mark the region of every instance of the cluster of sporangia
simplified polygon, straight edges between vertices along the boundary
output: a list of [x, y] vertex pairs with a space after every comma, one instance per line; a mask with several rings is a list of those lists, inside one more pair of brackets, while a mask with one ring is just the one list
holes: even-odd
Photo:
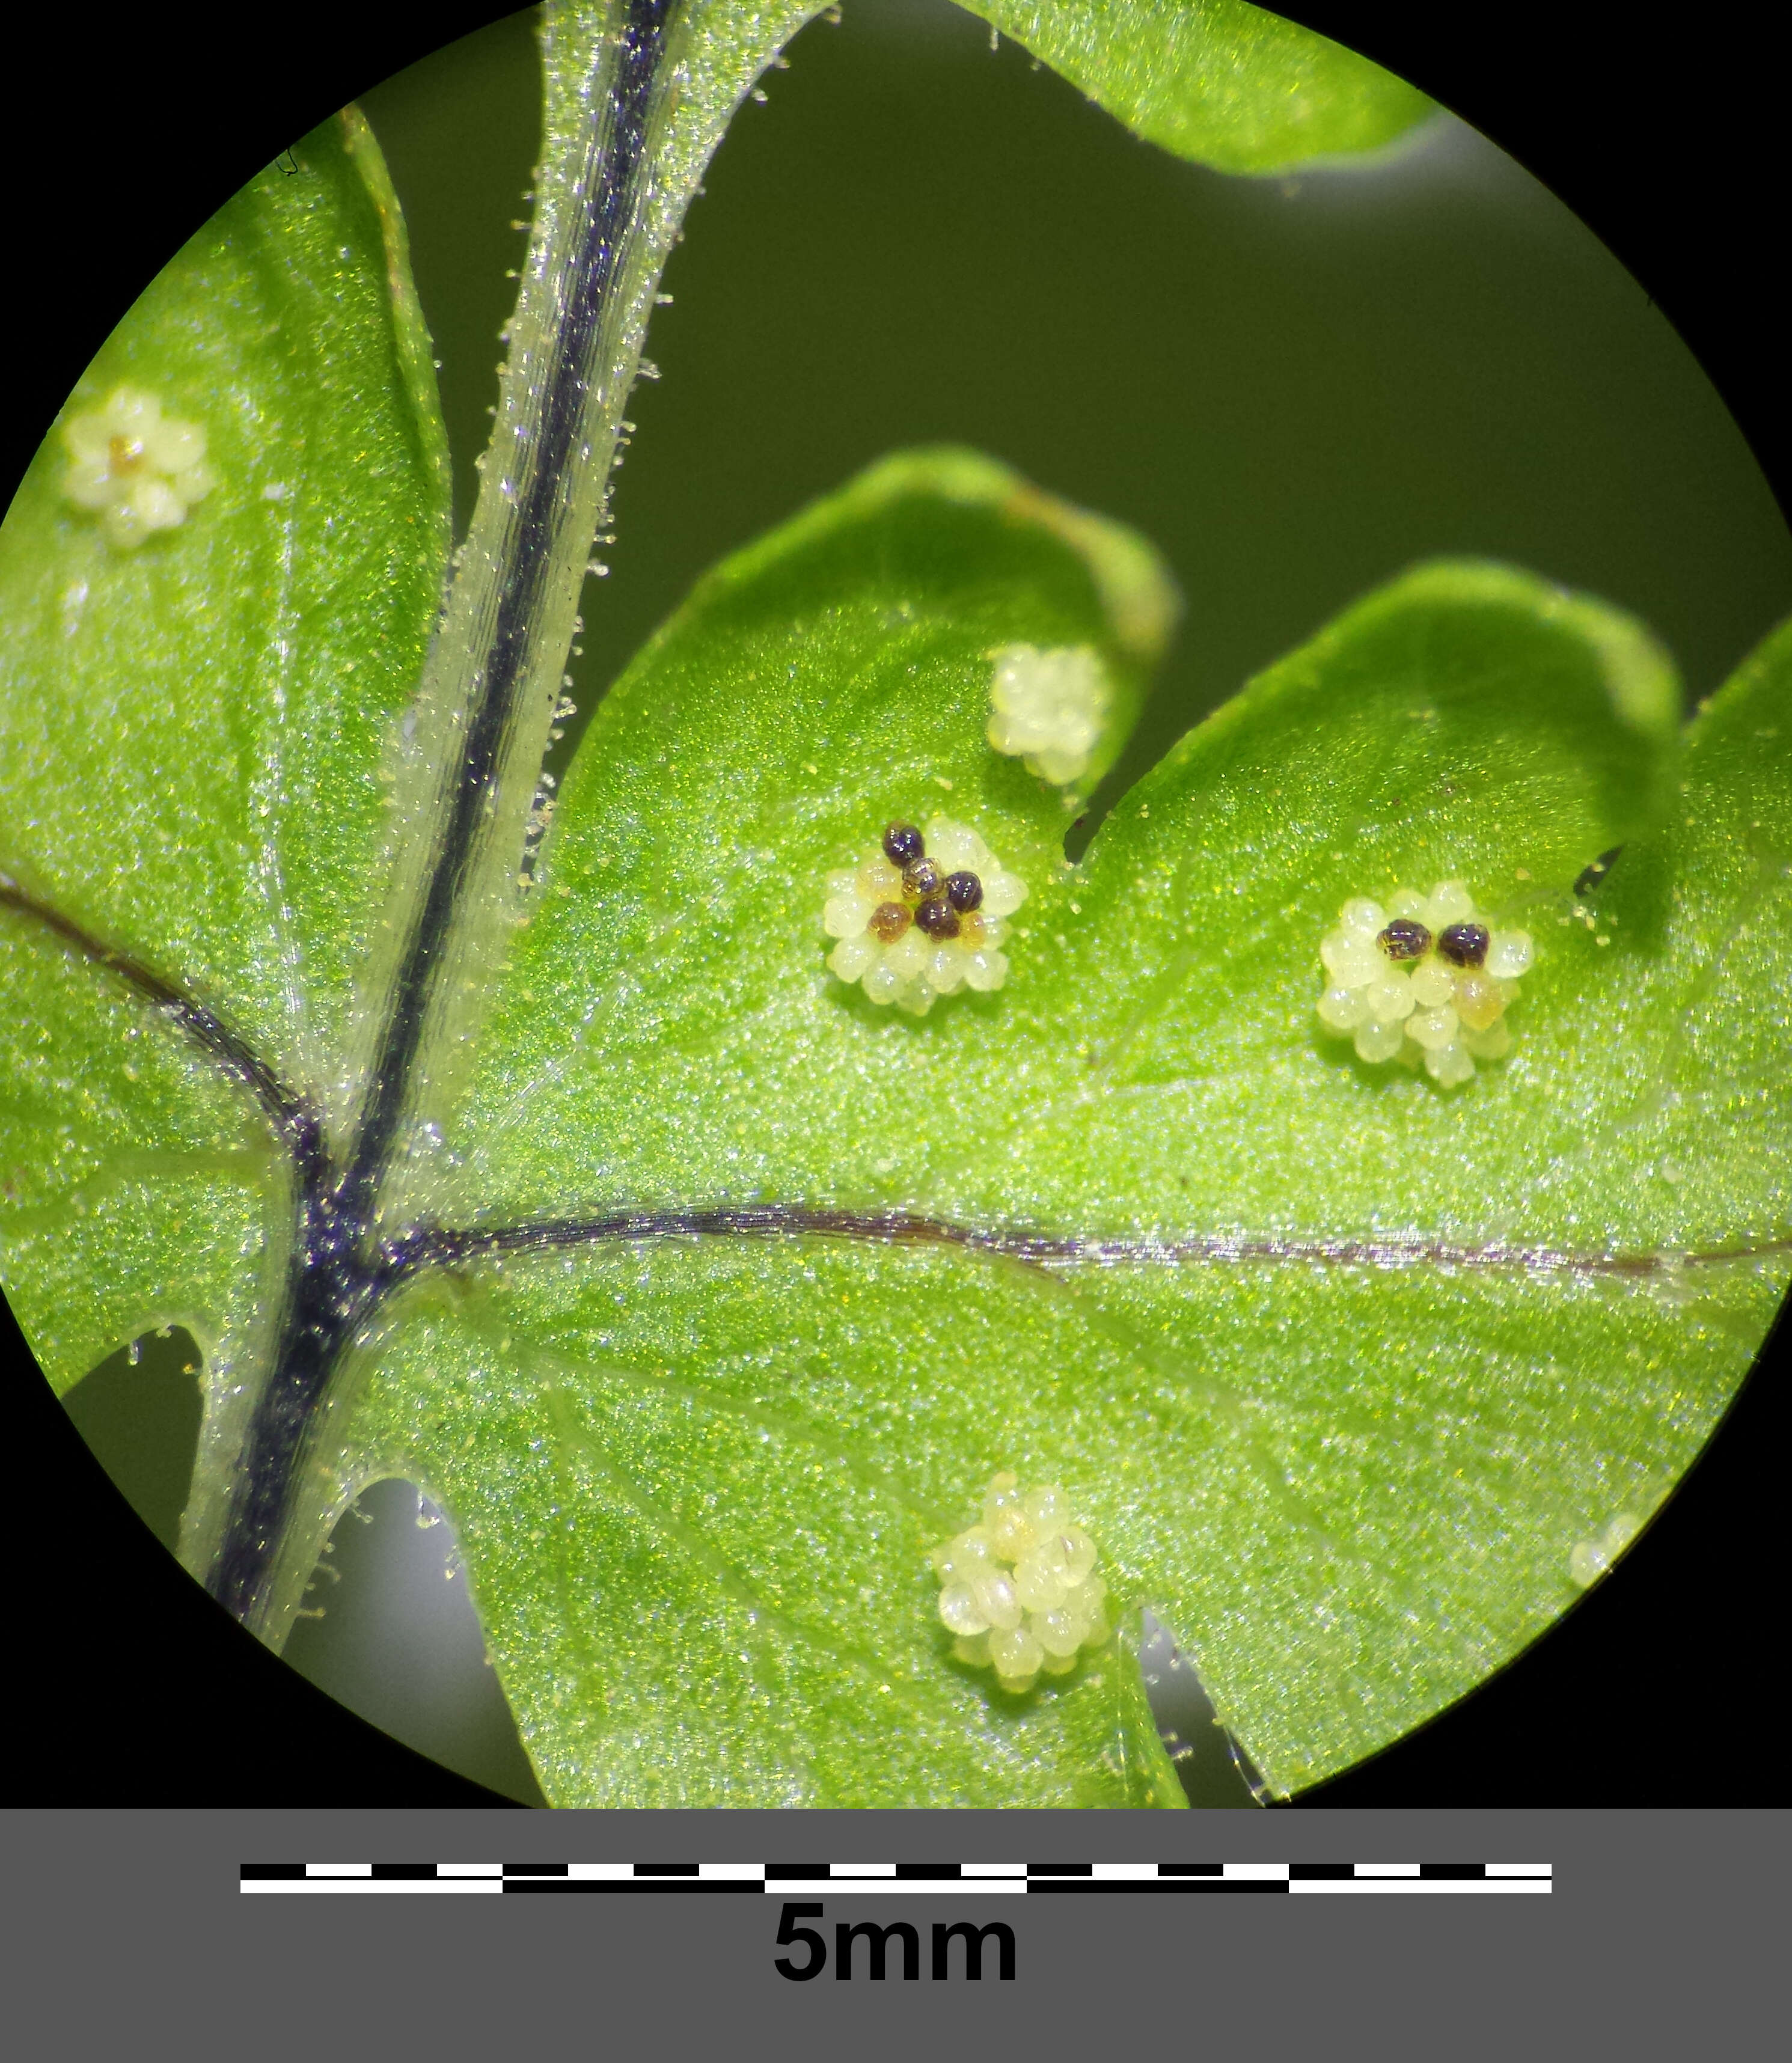
[[953, 1654], [973, 1667], [993, 1667], [1001, 1688], [1015, 1695], [1030, 1690], [1039, 1675], [1064, 1675], [1074, 1668], [1080, 1651], [1101, 1647], [1111, 1633], [1105, 1611], [1106, 1584], [1093, 1574], [1097, 1550], [1089, 1535], [1073, 1522], [1065, 1493], [1053, 1485], [1023, 1491], [1013, 1472], [994, 1476], [985, 1498], [981, 1522], [932, 1550], [932, 1563], [943, 1585], [937, 1607], [941, 1622], [955, 1636]]
[[122, 385], [113, 390], [99, 408], [74, 416], [65, 424], [62, 436], [70, 460], [62, 482], [63, 493], [79, 507], [99, 515], [112, 545], [131, 550], [155, 532], [176, 528], [183, 522], [190, 506], [211, 492], [215, 481], [206, 464], [207, 436], [200, 424], [163, 414], [159, 397], [143, 390]]
[[1398, 889], [1385, 907], [1368, 898], [1353, 899], [1341, 907], [1339, 927], [1324, 939], [1319, 950], [1329, 981], [1316, 1006], [1320, 1023], [1331, 1032], [1353, 1035], [1355, 1052], [1364, 1061], [1420, 1064], [1440, 1085], [1451, 1086], [1473, 1077], [1476, 1061], [1500, 1059], [1510, 1048], [1504, 1013], [1520, 994], [1517, 979], [1532, 963], [1532, 941], [1522, 929], [1492, 929], [1477, 915], [1471, 895], [1460, 882], [1437, 883], [1428, 898], [1411, 889]]
[[983, 992], [999, 990], [1006, 981], [1009, 962], [1000, 948], [1006, 933], [1005, 919], [1018, 909], [1029, 891], [1025, 883], [1004, 869], [973, 828], [944, 818], [934, 818], [923, 832], [911, 824], [896, 822], [885, 827], [880, 850], [869, 851], [858, 866], [828, 874], [823, 923], [827, 934], [837, 940], [827, 963], [844, 982], [860, 983], [869, 1001], [924, 1016], [936, 999], [963, 987]]

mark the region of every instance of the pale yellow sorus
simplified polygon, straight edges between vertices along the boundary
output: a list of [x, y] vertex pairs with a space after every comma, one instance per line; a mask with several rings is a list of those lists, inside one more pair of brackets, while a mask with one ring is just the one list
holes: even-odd
[[1029, 770], [1060, 786], [1076, 781], [1086, 772], [1101, 738], [1112, 700], [1112, 685], [1100, 654], [1087, 645], [1045, 648], [1018, 643], [993, 653], [990, 716], [985, 734], [991, 746], [1003, 755], [1021, 757]]
[[926, 853], [947, 875], [963, 870], [977, 873], [984, 887], [981, 906], [963, 919], [958, 938], [936, 941], [912, 923], [891, 944], [881, 942], [870, 927], [882, 905], [905, 901], [901, 873], [878, 846], [869, 848], [858, 865], [828, 874], [822, 923], [827, 934], [838, 941], [826, 963], [842, 981], [860, 984], [869, 1001], [924, 1016], [936, 998], [964, 988], [987, 993], [1003, 987], [1009, 970], [1009, 957], [1000, 949], [1006, 937], [1006, 919], [1021, 907], [1029, 892], [1025, 882], [1004, 868], [972, 826], [936, 817], [922, 829]]
[[[1403, 887], [1383, 903], [1367, 897], [1352, 898], [1340, 907], [1338, 926], [1320, 943], [1327, 983], [1315, 1006], [1321, 1024], [1329, 1033], [1351, 1036], [1358, 1056], [1371, 1064], [1396, 1060], [1409, 1066], [1420, 1064], [1442, 1087], [1471, 1080], [1477, 1061], [1496, 1060], [1510, 1049], [1504, 1011], [1520, 995], [1518, 979], [1533, 962], [1532, 940], [1523, 929], [1493, 927], [1477, 912], [1468, 889], [1458, 881], [1436, 883], [1429, 896]], [[1480, 966], [1453, 966], [1438, 950], [1439, 938], [1452, 927], [1478, 925], [1489, 934], [1484, 959]], [[1386, 927], [1399, 919], [1415, 920], [1430, 933], [1432, 944], [1418, 959], [1391, 958], [1382, 939]]]
[[176, 528], [184, 521], [190, 507], [211, 492], [216, 481], [206, 464], [207, 436], [202, 425], [164, 414], [155, 394], [122, 384], [114, 389], [99, 408], [72, 416], [62, 427], [62, 441], [71, 458], [61, 483], [63, 494], [79, 508], [100, 515], [109, 541], [122, 549], [133, 549], [153, 533]]
[[1054, 1485], [1023, 1491], [1013, 1472], [994, 1476], [985, 1498], [981, 1522], [932, 1550], [931, 1562], [943, 1586], [937, 1602], [940, 1620], [955, 1637], [952, 1651], [957, 1659], [975, 1667], [993, 1667], [1001, 1689], [1017, 1695], [1031, 1690], [1039, 1675], [1064, 1675], [1074, 1668], [1080, 1652], [1103, 1646], [1111, 1634], [1105, 1607], [1107, 1585], [1094, 1571], [1098, 1554], [1091, 1537], [1073, 1522], [1065, 1494]]
[[1571, 1551], [1569, 1563], [1569, 1575], [1578, 1588], [1589, 1588], [1609, 1570], [1641, 1530], [1643, 1520], [1636, 1514], [1627, 1511], [1613, 1515], [1596, 1538], [1578, 1542]]

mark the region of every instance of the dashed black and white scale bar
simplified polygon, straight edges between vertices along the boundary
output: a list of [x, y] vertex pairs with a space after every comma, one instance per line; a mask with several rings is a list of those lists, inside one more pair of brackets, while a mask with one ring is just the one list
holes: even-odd
[[240, 1889], [244, 1893], [356, 1894], [659, 1893], [801, 1896], [803, 1892], [999, 1896], [1077, 1893], [1536, 1894], [1552, 1891], [1552, 1868], [1546, 1864], [1186, 1863], [572, 1863], [524, 1864], [247, 1864], [241, 1866]]

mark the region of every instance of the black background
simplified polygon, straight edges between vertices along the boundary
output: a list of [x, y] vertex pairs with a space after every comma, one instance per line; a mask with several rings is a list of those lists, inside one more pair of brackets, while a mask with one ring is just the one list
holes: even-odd
[[[1661, 307], [1719, 388], [1786, 507], [1792, 469], [1782, 281], [1789, 179], [1780, 143], [1787, 28], [1721, 9], [1657, 40], [1639, 40], [1609, 6], [1369, 6], [1303, 0], [1288, 11], [1407, 77], [1514, 155], [1590, 225]], [[6, 1623], [17, 1744], [8, 1761], [10, 1803], [22, 1805], [449, 1805], [504, 1803], [376, 1733], [304, 1683], [207, 1603], [111, 1488], [4, 1321], [10, 1514]], [[102, 31], [39, 14], [35, 54], [9, 54], [14, 91], [5, 135], [10, 404], [0, 415], [0, 480], [16, 478], [103, 338], [179, 243], [292, 137], [413, 59], [505, 10], [440, 4], [421, 29], [409, 10], [325, 0], [287, 14], [206, 4], [111, 19]], [[1709, 1805], [1782, 1803], [1782, 1779], [1754, 1775], [1745, 1745], [1776, 1717], [1777, 1506], [1788, 1442], [1781, 1327], [1718, 1438], [1625, 1565], [1512, 1667], [1432, 1726], [1301, 1801], [1303, 1805]]]

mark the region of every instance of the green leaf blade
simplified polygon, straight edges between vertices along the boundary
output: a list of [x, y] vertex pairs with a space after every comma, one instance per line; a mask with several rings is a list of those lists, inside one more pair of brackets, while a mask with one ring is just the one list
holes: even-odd
[[[1634, 879], [1659, 847], [1669, 904], [1685, 905], [1673, 669], [1632, 619], [1508, 568], [1444, 562], [1391, 582], [1262, 677], [1118, 802], [1078, 869], [1055, 856], [1061, 810], [981, 738], [991, 649], [1016, 636], [1113, 641], [1113, 617], [1053, 521], [1016, 541], [993, 516], [1023, 504], [997, 473], [970, 517], [936, 458], [873, 474], [712, 575], [630, 670], [566, 786], [537, 906], [495, 1009], [517, 1075], [489, 1062], [461, 1149], [493, 1218], [666, 1204], [663, 1229], [474, 1265], [488, 1331], [537, 1373], [508, 1445], [467, 1422], [477, 1490], [578, 1433], [587, 1455], [631, 1458], [628, 1512], [591, 1477], [563, 1502], [573, 1527], [626, 1542], [670, 1525], [673, 1560], [726, 1554], [668, 1612], [718, 1650], [717, 1596], [760, 1601], [841, 1641], [859, 1602], [878, 1667], [937, 1699], [943, 1673], [912, 1513], [952, 1530], [997, 1468], [1065, 1484], [1124, 1599], [1164, 1619], [1273, 1788], [1297, 1788], [1375, 1751], [1472, 1687], [1573, 1602], [1576, 1548], [1656, 1510], [1719, 1418], [1784, 1285], [1782, 1256], [1683, 1269], [1635, 1110], [1649, 1026], [1626, 955], [1659, 971], [1680, 917], [1595, 934], [1573, 884], [1589, 859], [1621, 842]], [[1507, 1059], [1459, 1090], [1359, 1063], [1315, 1023], [1319, 943], [1345, 896], [1455, 878], [1539, 939]], [[950, 805], [1034, 881], [998, 996], [946, 998], [920, 1023], [874, 1010], [820, 973], [819, 876], [948, 769]], [[1089, 1775], [1065, 1713], [1017, 1770], [989, 1755], [984, 1700], [957, 1707], [958, 1751], [908, 1708], [779, 1677], [778, 1782], [799, 1739], [834, 1771], [806, 1796], [869, 1796], [836, 1741], [844, 1726], [896, 1768], [915, 1742], [974, 1795], [1033, 1798]], [[819, 1236], [670, 1240], [682, 1208], [773, 1203], [874, 1213], [894, 1208], [994, 1237], [992, 1252]], [[593, 1580], [606, 1619], [698, 1759], [708, 1683], [635, 1649], [632, 1619], [659, 1611], [670, 1565], [637, 1561]], [[600, 1725], [556, 1773], [586, 1797], [606, 1721], [561, 1714], [521, 1639], [498, 1642], [513, 1698], [552, 1741]], [[1785, 1225], [1776, 1190], [1731, 1171], [1721, 1206], [1738, 1224]], [[521, 1570], [493, 1621], [538, 1623], [550, 1607]], [[1695, 923], [1670, 986], [1685, 994], [1708, 946]], [[1037, 1259], [1003, 1240], [1031, 1233], [1069, 1242]], [[382, 1373], [380, 1412], [421, 1408]]]
[[[1082, 1056], [1064, 1096], [1033, 1116], [1039, 1172], [1012, 1172], [1047, 1220], [1075, 1212], [1089, 1229], [1170, 1238], [1187, 1231], [1424, 1233], [1441, 1237], [1588, 1237], [1589, 1184], [1563, 1184], [1561, 1167], [1526, 1163], [1497, 1186], [1488, 1168], [1515, 1159], [1501, 1142], [1548, 1138], [1586, 1086], [1586, 1071], [1549, 1042], [1549, 1003], [1569, 1013], [1592, 979], [1584, 927], [1561, 939], [1575, 879], [1590, 860], [1657, 820], [1673, 786], [1677, 689], [1665, 656], [1630, 618], [1508, 568], [1449, 561], [1416, 569], [1366, 598], [1196, 729], [1116, 806], [1085, 857], [1077, 920], [1014, 995], [1040, 1043], [1065, 1036], [1064, 995]], [[1463, 879], [1484, 911], [1536, 931], [1539, 958], [1511, 1019], [1518, 1049], [1471, 1094], [1452, 1100], [1426, 1082], [1363, 1069], [1315, 1022], [1319, 942], [1347, 898]], [[1322, 1184], [1311, 1172], [1318, 1141], [1333, 1156]]]
[[[1146, 1708], [1130, 1651], [1108, 1651], [1035, 1696], [1010, 1699], [951, 1659], [926, 1550], [970, 1522], [991, 1466], [974, 1402], [1007, 1353], [1050, 1350], [1001, 1279], [967, 1276], [956, 1259], [828, 1247], [667, 1244], [516, 1262], [446, 1294], [426, 1293], [370, 1373], [356, 1434], [453, 1511], [493, 1655], [550, 1797], [571, 1805], [1181, 1805], [1181, 1794]], [[892, 1306], [913, 1313], [906, 1341], [887, 1322]]]
[[1436, 111], [1425, 95], [1376, 65], [1325, 38], [1244, 0], [968, 0], [972, 10], [1052, 66], [1139, 135], [1174, 153], [1234, 175], [1271, 175], [1360, 157], [1395, 144]]
[[46, 443], [7, 515], [0, 561], [10, 633], [0, 669], [0, 855], [10, 872], [103, 938], [121, 941], [229, 1009], [238, 1027], [296, 1077], [321, 1076], [344, 1047], [354, 974], [368, 947], [368, 883], [386, 810], [381, 763], [389, 726], [410, 694], [433, 621], [448, 544], [448, 465], [426, 342], [409, 289], [396, 207], [370, 135], [353, 115], [320, 129], [232, 201], [169, 265], [114, 335], [64, 410], [64, 421], [93, 410], [119, 384], [147, 392], [205, 431], [216, 485], [178, 526], [123, 552], [62, 492], [68, 455], [58, 436]]
[[254, 1332], [266, 1225], [284, 1196], [284, 1170], [252, 1107], [238, 1089], [197, 1062], [87, 964], [58, 954], [9, 910], [0, 919], [0, 990], [10, 1000], [0, 1033], [0, 1273], [8, 1302], [53, 1389], [62, 1394], [115, 1347], [155, 1325], [187, 1327], [215, 1363]]
[[1287, 1794], [1343, 1770], [1423, 1723], [1512, 1659], [1580, 1598], [1572, 1557], [1621, 1514], [1646, 1522], [1696, 1458], [1726, 1409], [1786, 1289], [1784, 1269], [1748, 1263], [1696, 1280], [1604, 1281], [1490, 1266], [1323, 1263], [1294, 1257], [1184, 1270], [1110, 1268], [1081, 1285], [1093, 1325], [1133, 1347], [1128, 1389], [1152, 1408], [1148, 1442], [1077, 1459], [1098, 1478], [1132, 1458], [1126, 1512], [1114, 1529], [1150, 1603], [1275, 1792]]
[[[1719, 1422], [1786, 1289], [1788, 1213], [1777, 1147], [1790, 1069], [1778, 1023], [1792, 910], [1785, 900], [1786, 642], [1776, 637], [1694, 725], [1682, 764], [1671, 729], [1673, 676], [1647, 635], [1616, 613], [1502, 569], [1438, 566], [1380, 590], [1218, 712], [1118, 804], [1089, 853], [1084, 928], [1071, 935], [1069, 992], [1105, 1000], [1079, 1091], [1041, 1121], [1006, 1172], [1048, 1222], [1081, 1221], [1161, 1243], [1167, 1261], [1093, 1270], [1081, 1292], [1201, 1429], [1181, 1480], [1164, 1458], [1159, 1538], [1135, 1550], [1161, 1585], [1148, 1592], [1274, 1787], [1290, 1790], [1349, 1765], [1472, 1687], [1577, 1596], [1570, 1556], [1616, 1519], [1640, 1524], [1660, 1503]], [[1314, 1023], [1318, 939], [1344, 897], [1454, 877], [1535, 931], [1538, 961], [1512, 1012], [1514, 1052], [1457, 1092], [1359, 1063]], [[1581, 863], [1627, 839], [1603, 887], [1577, 895]]]
[[[171, 263], [114, 334], [64, 412], [63, 421], [98, 409], [120, 384], [155, 394], [167, 415], [202, 425], [215, 484], [178, 525], [125, 551], [62, 492], [69, 451], [53, 436], [35, 460], [0, 530], [0, 586], [8, 632], [0, 662], [0, 871], [20, 889], [195, 995], [322, 1107], [348, 1096], [354, 976], [370, 945], [367, 883], [385, 828], [384, 750], [426, 648], [448, 545], [446, 450], [395, 202], [372, 139], [352, 112], [317, 131], [227, 206]], [[244, 1355], [277, 1277], [289, 1179], [255, 1101], [114, 974], [83, 959], [38, 919], [13, 906], [0, 913], [7, 1009], [0, 1062], [0, 1208], [6, 1291], [44, 1368], [60, 1389], [147, 1325], [186, 1324], [205, 1347], [217, 1395], [252, 1372]]]
[[[497, 1002], [490, 1056], [472, 1094], [465, 1196], [491, 1215], [620, 1194], [634, 1200], [876, 1192], [900, 1200], [914, 1184], [912, 1157], [937, 1143], [906, 1121], [944, 1046], [967, 1101], [1001, 1094], [1001, 1072], [975, 1074], [983, 999], [930, 1019], [919, 1043], [828, 974], [821, 919], [828, 871], [848, 862], [895, 818], [943, 814], [979, 823], [1002, 859], [1033, 887], [1018, 923], [1054, 894], [1069, 814], [1057, 789], [987, 744], [992, 651], [1020, 641], [1094, 650], [1117, 686], [1103, 754], [1117, 753], [1177, 605], [1167, 577], [1142, 540], [1048, 497], [1004, 468], [964, 453], [922, 453], [887, 461], [711, 574], [615, 687], [566, 781], [535, 904]], [[778, 1123], [692, 1132], [687, 1100], [695, 1083], [775, 1100]], [[842, 1130], [839, 1067], [856, 1072], [856, 1114]], [[811, 1048], [816, 1004], [836, 1040], [820, 1065]]]
[[[1630, 1076], [1613, 1100], [1649, 1179], [1649, 1228], [1662, 1245], [1693, 1251], [1784, 1240], [1792, 1225], [1792, 1194], [1784, 1173], [1792, 1148], [1792, 625], [1780, 625], [1701, 709], [1689, 727], [1673, 822], [1625, 850], [1588, 899], [1589, 919], [1622, 957], [1621, 1024], [1636, 1056]], [[1585, 955], [1586, 928], [1574, 925], [1569, 932]]]

